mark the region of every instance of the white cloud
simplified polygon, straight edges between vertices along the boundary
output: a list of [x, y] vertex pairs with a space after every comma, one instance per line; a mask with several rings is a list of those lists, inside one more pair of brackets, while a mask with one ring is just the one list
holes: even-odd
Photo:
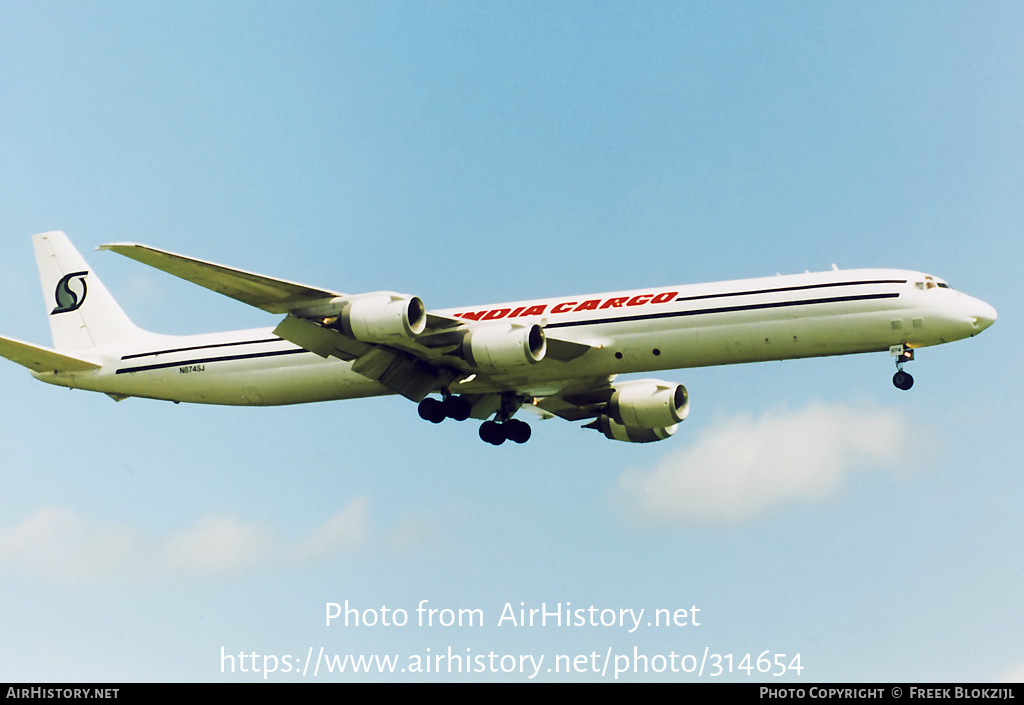
[[368, 538], [369, 520], [367, 508], [368, 502], [363, 498], [352, 501], [346, 510], [335, 515], [321, 526], [297, 543], [296, 551], [299, 558], [312, 560], [324, 558], [360, 544]]
[[144, 556], [144, 547], [134, 532], [122, 527], [92, 527], [70, 511], [53, 507], [46, 507], [38, 510], [14, 527], [0, 530], [0, 566], [27, 569], [31, 572], [48, 574], [59, 573], [72, 580], [91, 579], [113, 572], [123, 572], [127, 556]]
[[739, 416], [714, 425], [694, 439], [679, 433], [674, 440], [685, 444], [665, 457], [653, 470], [629, 469], [619, 478], [619, 497], [631, 517], [652, 523], [732, 524], [759, 517], [782, 504], [795, 501], [817, 501], [834, 495], [851, 472], [872, 468], [896, 469], [908, 459], [914, 433], [903, 416], [893, 411], [837, 405], [813, 404], [800, 411], [770, 411], [757, 418]]
[[71, 581], [81, 581], [149, 575], [183, 576], [196, 575], [232, 575], [251, 568], [276, 564], [309, 563], [327, 558], [363, 544], [370, 533], [366, 499], [357, 498], [307, 535], [296, 540], [286, 540], [270, 525], [221, 514], [208, 515], [177, 533], [161, 538], [148, 537], [138, 529], [122, 526], [109, 527], [93, 524], [66, 509], [51, 507], [41, 508], [14, 527], [0, 529], [0, 569]]
[[223, 515], [211, 515], [202, 518], [184, 531], [170, 536], [160, 541], [154, 556], [157, 568], [177, 574], [187, 573], [202, 574], [232, 574], [267, 561], [280, 554], [284, 548], [272, 528], [259, 522], [245, 522], [235, 517]]

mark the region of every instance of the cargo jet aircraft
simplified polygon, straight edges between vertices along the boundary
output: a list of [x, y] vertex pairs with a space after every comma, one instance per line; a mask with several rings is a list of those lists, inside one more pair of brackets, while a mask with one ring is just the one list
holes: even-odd
[[106, 393], [117, 401], [130, 397], [225, 405], [277, 405], [398, 394], [418, 403], [419, 416], [429, 421], [480, 419], [479, 436], [490, 444], [527, 441], [531, 426], [512, 416], [522, 407], [586, 424], [613, 440], [644, 443], [668, 438], [689, 413], [689, 397], [684, 385], [653, 379], [617, 380], [619, 374], [714, 365], [884, 351], [896, 357], [895, 387], [909, 390], [914, 380], [902, 369], [916, 349], [974, 336], [993, 324], [998, 314], [989, 304], [952, 289], [941, 279], [917, 272], [885, 269], [841, 270], [706, 284], [673, 286], [428, 311], [419, 297], [391, 292], [345, 294], [263, 276], [137, 244], [115, 244], [100, 246], [284, 318], [274, 328], [171, 337], [144, 331], [133, 324], [63, 233], [47, 232], [33, 238], [55, 349], [0, 337], [0, 354], [28, 368], [36, 378], [51, 384]]

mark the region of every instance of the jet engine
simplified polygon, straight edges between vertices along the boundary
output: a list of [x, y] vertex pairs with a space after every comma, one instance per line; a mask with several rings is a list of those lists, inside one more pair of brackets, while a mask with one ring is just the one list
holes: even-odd
[[467, 361], [482, 368], [493, 371], [500, 371], [537, 363], [544, 358], [547, 347], [545, 334], [539, 325], [517, 326], [506, 324], [473, 326], [462, 342], [462, 354]]
[[614, 385], [615, 390], [608, 404], [607, 414], [618, 423], [624, 426], [650, 428], [668, 427], [683, 421], [687, 416], [689, 409], [689, 400], [687, 390], [683, 385], [654, 380], [639, 380]]
[[689, 410], [689, 399], [687, 391], [683, 385], [654, 380], [639, 380], [616, 384], [604, 413], [585, 427], [597, 429], [610, 439], [638, 443], [646, 443], [665, 439], [674, 434], [678, 424], [686, 418]]
[[425, 306], [419, 297], [383, 292], [368, 294], [346, 297], [342, 312], [334, 326], [358, 340], [373, 343], [385, 343], [404, 340], [420, 334], [425, 330], [427, 317]]

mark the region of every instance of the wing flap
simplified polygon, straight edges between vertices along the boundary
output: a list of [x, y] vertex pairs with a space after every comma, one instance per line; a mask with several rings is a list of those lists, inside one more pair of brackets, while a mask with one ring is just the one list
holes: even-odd
[[316, 301], [343, 296], [340, 293], [274, 278], [134, 243], [115, 243], [102, 245], [98, 249], [112, 251], [221, 294], [225, 295], [271, 313], [287, 313], [296, 308]]
[[417, 402], [451, 381], [451, 375], [446, 375], [412, 354], [358, 341], [308, 320], [289, 315], [274, 329], [274, 334], [322, 357], [334, 357], [353, 362], [352, 370], [370, 379], [377, 381], [397, 393]]
[[549, 395], [539, 399], [534, 403], [542, 410], [570, 421], [575, 421], [597, 417], [605, 407], [614, 390], [611, 385], [612, 378], [606, 377], [599, 377], [579, 381], [567, 386], [555, 394]]
[[352, 370], [368, 378], [379, 382], [390, 389], [415, 402], [419, 402], [430, 393], [438, 390], [451, 381], [450, 377], [442, 374], [423, 361], [416, 357], [382, 347], [377, 347], [362, 356], [353, 363]]
[[5, 337], [0, 336], [0, 355], [37, 373], [57, 373], [86, 372], [99, 369], [101, 365], [85, 359], [71, 356], [57, 352], [53, 350]]
[[313, 322], [293, 315], [289, 315], [273, 330], [274, 334], [324, 358], [334, 356], [344, 360], [354, 360], [372, 349], [372, 345], [361, 342]]

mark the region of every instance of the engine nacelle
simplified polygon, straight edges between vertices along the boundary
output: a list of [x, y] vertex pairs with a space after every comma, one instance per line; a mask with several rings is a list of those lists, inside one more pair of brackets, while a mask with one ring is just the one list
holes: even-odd
[[507, 324], [475, 325], [463, 340], [462, 347], [463, 357], [472, 364], [491, 371], [501, 371], [538, 363], [544, 358], [547, 347], [546, 338], [542, 328], [536, 324], [525, 326], [514, 326]]
[[347, 297], [339, 322], [342, 331], [361, 341], [373, 343], [384, 343], [405, 340], [423, 332], [426, 326], [426, 310], [421, 298], [386, 292], [373, 293]]
[[650, 428], [623, 425], [606, 415], [602, 414], [591, 424], [586, 427], [597, 429], [609, 439], [626, 442], [637, 443], [648, 443], [663, 440], [670, 437], [676, 432], [678, 425], [674, 424], [666, 427]]
[[607, 415], [621, 426], [648, 429], [663, 429], [674, 426], [685, 419], [689, 410], [689, 399], [687, 391], [683, 385], [654, 380], [638, 380], [615, 385], [615, 390], [608, 404]]

